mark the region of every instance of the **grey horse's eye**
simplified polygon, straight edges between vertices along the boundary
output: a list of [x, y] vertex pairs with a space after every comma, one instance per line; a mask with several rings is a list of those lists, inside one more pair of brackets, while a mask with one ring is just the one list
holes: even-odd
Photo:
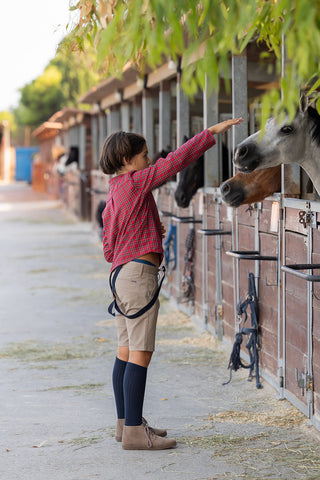
[[283, 133], [287, 135], [292, 133], [294, 130], [294, 128], [292, 126], [288, 125], [284, 126], [280, 129], [281, 133]]

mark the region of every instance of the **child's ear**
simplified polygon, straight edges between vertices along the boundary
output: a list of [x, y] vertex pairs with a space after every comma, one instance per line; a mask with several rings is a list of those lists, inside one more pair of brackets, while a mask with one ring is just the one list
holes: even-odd
[[128, 161], [125, 156], [124, 158], [123, 156], [123, 162], [125, 166], [133, 164], [132, 163], [132, 159], [131, 157]]

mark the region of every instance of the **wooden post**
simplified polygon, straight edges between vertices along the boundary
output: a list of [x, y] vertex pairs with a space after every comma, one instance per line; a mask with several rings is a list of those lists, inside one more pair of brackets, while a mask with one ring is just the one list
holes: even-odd
[[30, 146], [31, 129], [31, 127], [29, 126], [25, 126], [25, 131], [24, 146]]
[[153, 101], [153, 97], [152, 92], [146, 88], [143, 90], [142, 101], [142, 126], [143, 136], [145, 137], [148, 147], [149, 155], [150, 159], [154, 154], [155, 152], [154, 139], [154, 120]]
[[85, 125], [79, 125], [79, 169], [81, 170], [85, 170], [86, 168], [86, 151], [85, 153], [86, 145], [86, 129]]
[[[221, 182], [222, 178], [222, 165], [219, 165], [219, 160], [218, 139], [216, 138], [217, 145], [205, 153], [205, 183], [204, 181], [205, 187], [210, 186], [218, 187]], [[218, 111], [218, 94], [214, 90], [210, 96], [208, 94], [207, 78], [206, 77], [205, 87], [203, 91], [203, 111], [204, 129], [205, 129], [217, 123], [219, 118]]]
[[116, 131], [120, 129], [120, 113], [118, 108], [116, 107], [111, 107], [111, 108], [107, 115], [107, 126], [108, 134], [109, 134]]
[[[236, 145], [248, 136], [248, 108], [247, 85], [247, 59], [246, 52], [245, 50], [241, 56], [232, 56], [232, 114], [233, 118], [242, 117], [244, 121], [239, 125], [232, 127], [232, 147], [234, 152]], [[233, 280], [234, 288], [234, 319], [236, 333], [238, 328], [236, 309], [240, 294], [239, 277], [239, 259], [233, 259], [233, 268], [234, 276]], [[233, 209], [232, 236], [232, 249], [237, 251], [239, 248], [238, 209]]]
[[135, 133], [142, 134], [142, 112], [141, 101], [141, 97], [136, 97], [133, 104], [132, 114], [133, 118], [133, 132]]
[[160, 83], [159, 102], [159, 142], [158, 147], [160, 151], [167, 148], [171, 143], [171, 90], [170, 92], [171, 85], [171, 81], [165, 81]]
[[181, 88], [181, 72], [178, 72], [177, 77], [177, 83], [176, 108], [177, 138], [177, 147], [183, 144], [183, 139], [185, 135], [189, 138], [190, 136], [190, 110], [189, 99], [184, 93]]
[[[299, 197], [300, 195], [300, 188], [301, 170], [299, 164], [281, 164], [281, 194], [292, 197], [296, 196]], [[284, 77], [286, 68], [287, 58], [285, 43], [285, 38], [286, 37], [282, 36], [282, 58], [281, 67], [282, 69], [281, 76]], [[283, 93], [281, 90], [281, 97], [283, 97]]]
[[128, 102], [123, 102], [120, 107], [121, 121], [121, 129], [126, 132], [128, 132], [130, 129], [130, 106]]
[[100, 158], [100, 153], [101, 153], [104, 142], [107, 135], [106, 122], [106, 117], [104, 112], [103, 112], [99, 115], [98, 120], [98, 155]]
[[98, 164], [99, 151], [98, 144], [98, 138], [99, 140], [98, 131], [98, 120], [97, 116], [92, 116], [91, 119], [91, 136], [92, 140], [91, 142], [91, 146], [92, 164], [93, 168], [97, 168]]
[[233, 118], [242, 117], [244, 121], [239, 125], [235, 127], [232, 127], [232, 135], [233, 151], [238, 143], [239, 143], [248, 136], [248, 106], [247, 83], [247, 59], [246, 52], [245, 50], [241, 56], [232, 56], [232, 114]]

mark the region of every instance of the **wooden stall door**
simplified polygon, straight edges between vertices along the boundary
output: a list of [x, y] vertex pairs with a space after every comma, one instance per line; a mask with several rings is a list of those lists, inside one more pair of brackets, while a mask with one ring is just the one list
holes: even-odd
[[[248, 292], [248, 278], [250, 273], [254, 274], [259, 310], [258, 322], [259, 326], [259, 361], [261, 370], [272, 384], [278, 387], [278, 367], [280, 351], [279, 346], [279, 307], [277, 266], [278, 262], [278, 235], [271, 226], [271, 210], [272, 202], [266, 200], [262, 205], [256, 205], [253, 209], [246, 206], [238, 207], [237, 220], [234, 230], [234, 235], [237, 235], [238, 243], [234, 242], [236, 250], [228, 252], [228, 255], [233, 254], [234, 258], [233, 272], [234, 280], [233, 288], [237, 306], [240, 298], [242, 302], [246, 299]], [[250, 313], [244, 326], [245, 315], [236, 319], [237, 325], [224, 324], [226, 335], [231, 336], [231, 331], [234, 337], [234, 330], [252, 326]], [[246, 345], [247, 340], [242, 343], [242, 354], [248, 355]], [[230, 310], [231, 298], [227, 304], [224, 297], [225, 308]], [[225, 267], [223, 273], [225, 280]], [[230, 272], [228, 278], [232, 278]]]
[[[312, 304], [313, 320], [312, 343], [313, 356], [312, 360], [313, 364], [312, 366], [313, 372], [313, 400], [314, 414], [319, 426], [320, 424], [320, 282], [316, 282], [312, 284]], [[320, 264], [320, 232], [318, 228], [312, 231], [313, 235], [313, 239], [312, 264]], [[317, 226], [319, 226], [320, 218], [320, 214], [317, 212]], [[313, 273], [320, 276], [320, 270], [317, 270]]]
[[160, 219], [166, 231], [166, 236], [164, 240], [164, 249], [165, 247], [165, 241], [170, 235], [169, 255], [170, 253], [169, 263], [167, 266], [166, 276], [162, 288], [162, 293], [165, 297], [177, 300], [178, 292], [176, 291], [177, 283], [178, 253], [178, 248], [176, 235], [176, 231], [175, 229], [175, 236], [172, 227], [176, 228], [176, 224], [173, 222], [172, 218], [175, 213], [174, 198], [175, 187], [169, 183], [160, 187], [158, 190], [154, 192], [160, 215]]
[[[307, 415], [311, 399], [310, 395], [307, 395], [306, 389], [301, 387], [304, 379], [309, 375], [308, 366], [308, 328], [307, 302], [308, 290], [306, 281], [291, 274], [286, 273], [283, 286], [284, 298], [284, 334], [283, 343], [285, 355], [285, 388], [286, 396], [302, 410]], [[308, 247], [307, 242], [306, 228], [299, 221], [299, 213], [297, 209], [293, 208], [285, 208], [284, 243], [285, 249], [284, 262], [286, 265], [299, 264], [306, 264]]]

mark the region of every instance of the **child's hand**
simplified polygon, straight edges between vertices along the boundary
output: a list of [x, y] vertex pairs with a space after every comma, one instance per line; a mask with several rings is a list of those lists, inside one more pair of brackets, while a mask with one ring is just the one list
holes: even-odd
[[166, 238], [165, 237], [166, 230], [163, 224], [161, 222], [161, 234], [162, 238]]
[[242, 123], [243, 120], [241, 116], [240, 118], [232, 119], [227, 120], [210, 127], [207, 129], [213, 134], [219, 134], [223, 133], [228, 130], [234, 125], [238, 125], [238, 124]]

